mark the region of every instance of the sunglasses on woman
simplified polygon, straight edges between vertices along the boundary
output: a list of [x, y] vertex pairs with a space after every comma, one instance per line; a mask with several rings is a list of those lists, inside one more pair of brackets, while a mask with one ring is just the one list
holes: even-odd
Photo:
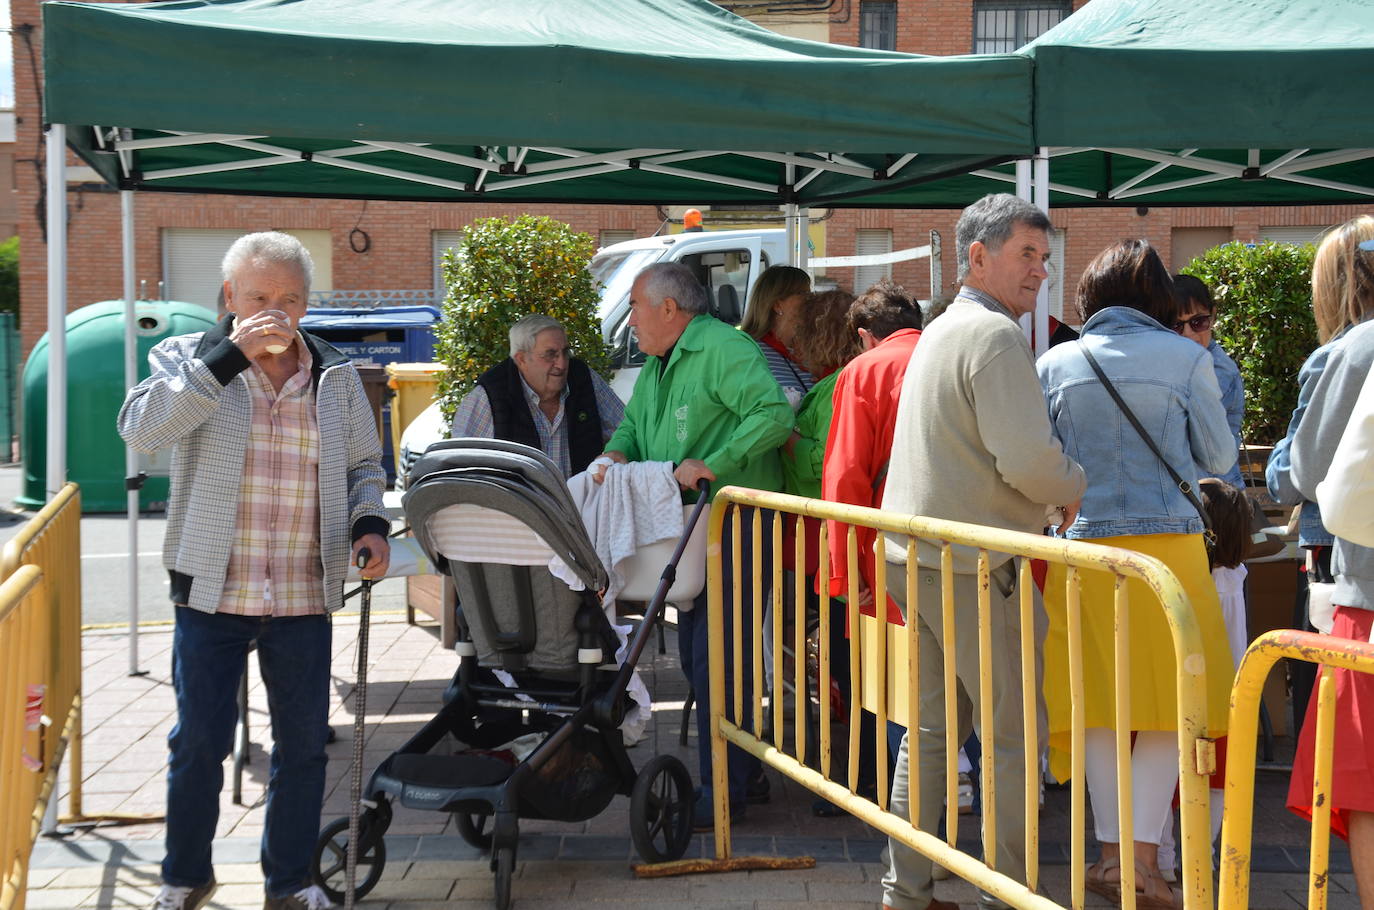
[[1214, 318], [1213, 314], [1201, 314], [1185, 320], [1180, 320], [1173, 323], [1172, 327], [1174, 331], [1181, 334], [1184, 330], [1185, 326], [1195, 333], [1200, 333], [1211, 328]]

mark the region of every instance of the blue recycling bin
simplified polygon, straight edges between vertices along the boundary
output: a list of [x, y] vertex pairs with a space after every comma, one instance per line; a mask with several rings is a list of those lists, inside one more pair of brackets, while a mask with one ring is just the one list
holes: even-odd
[[301, 328], [325, 340], [351, 358], [362, 376], [370, 398], [377, 396], [382, 401], [379, 415], [383, 449], [383, 460], [390, 484], [395, 481], [395, 460], [392, 441], [390, 396], [382, 368], [391, 363], [429, 362], [433, 360], [434, 326], [441, 313], [434, 306], [410, 305], [372, 308], [311, 308], [300, 322]]

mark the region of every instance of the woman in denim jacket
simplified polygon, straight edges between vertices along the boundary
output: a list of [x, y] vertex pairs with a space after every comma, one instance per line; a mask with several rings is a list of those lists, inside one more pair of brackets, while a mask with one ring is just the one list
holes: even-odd
[[[1084, 466], [1089, 482], [1078, 517], [1065, 536], [1133, 550], [1158, 558], [1179, 577], [1201, 628], [1207, 666], [1209, 736], [1224, 734], [1233, 666], [1196, 508], [1174, 483], [1161, 460], [1140, 437], [1090, 367], [1081, 347], [1088, 348], [1172, 468], [1194, 485], [1202, 474], [1224, 474], [1236, 462], [1236, 451], [1209, 351], [1170, 330], [1178, 312], [1168, 273], [1147, 241], [1126, 239], [1104, 250], [1087, 268], [1078, 286], [1078, 304], [1084, 323], [1080, 344], [1056, 346], [1037, 363], [1055, 429], [1069, 457]], [[1131, 729], [1137, 733], [1132, 759], [1137, 907], [1172, 907], [1177, 899], [1157, 866], [1158, 845], [1178, 778], [1176, 675], [1173, 644], [1163, 610], [1143, 582], [1129, 581]], [[1082, 629], [1086, 727], [1086, 772], [1102, 859], [1088, 870], [1088, 888], [1119, 900], [1121, 834], [1116, 799], [1113, 576], [1085, 571], [1081, 576]], [[1051, 769], [1061, 781], [1068, 779], [1070, 718], [1065, 571], [1052, 565], [1044, 593], [1050, 627], [1045, 646], [1045, 691], [1051, 737]]]

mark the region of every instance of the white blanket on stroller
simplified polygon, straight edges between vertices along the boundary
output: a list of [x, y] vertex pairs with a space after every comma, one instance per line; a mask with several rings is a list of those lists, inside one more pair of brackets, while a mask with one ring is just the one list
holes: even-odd
[[[606, 470], [603, 484], [597, 484], [592, 477], [599, 464], [569, 479], [568, 486], [573, 502], [578, 508], [597, 554], [608, 574], [609, 584], [603, 596], [603, 606], [620, 640], [617, 661], [623, 661], [631, 625], [616, 625], [616, 596], [626, 583], [618, 567], [641, 547], [666, 539], [679, 537], [684, 529], [679, 486], [673, 476], [673, 465], [669, 462], [635, 462], [627, 464], [612, 463]], [[627, 690], [635, 704], [628, 713], [622, 729], [628, 745], [641, 738], [651, 710], [651, 701], [647, 688], [635, 671]], [[565, 563], [555, 557], [549, 564], [550, 572], [576, 590], [584, 587]]]

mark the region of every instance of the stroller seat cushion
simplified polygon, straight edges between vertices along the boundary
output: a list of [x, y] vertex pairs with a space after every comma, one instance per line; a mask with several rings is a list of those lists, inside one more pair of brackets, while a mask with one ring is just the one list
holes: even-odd
[[476, 752], [450, 755], [412, 754], [399, 754], [392, 757], [391, 770], [395, 777], [403, 783], [421, 786], [448, 788], [490, 786], [506, 780], [515, 768], [515, 759], [512, 753], [484, 753]]

